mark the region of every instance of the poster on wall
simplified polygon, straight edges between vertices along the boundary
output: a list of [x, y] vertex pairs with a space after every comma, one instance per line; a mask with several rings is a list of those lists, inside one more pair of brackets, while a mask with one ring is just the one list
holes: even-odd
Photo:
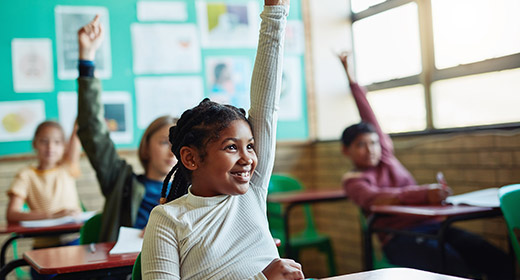
[[12, 49], [13, 84], [15, 92], [21, 93], [24, 92], [52, 92], [54, 88], [53, 59], [52, 56], [52, 44], [51, 40], [47, 38], [31, 39], [26, 39], [14, 38], [11, 43]]
[[303, 22], [299, 20], [288, 20], [287, 22], [286, 29], [284, 45], [284, 53], [289, 54], [300, 55], [304, 53], [305, 46], [304, 35], [304, 29]]
[[[113, 142], [118, 144], [131, 143], [133, 139], [132, 102], [129, 92], [119, 91], [104, 91], [101, 96], [101, 100], [103, 104], [105, 121], [110, 132], [110, 136]], [[58, 99], [59, 121], [68, 137], [72, 131], [73, 125], [77, 115], [77, 92], [58, 92]]]
[[206, 76], [208, 97], [212, 100], [224, 104], [231, 104], [240, 108], [249, 108], [250, 102], [250, 84], [252, 72], [251, 61], [250, 57], [232, 56], [208, 56], [205, 60]]
[[303, 114], [302, 101], [302, 85], [301, 58], [299, 57], [286, 56], [284, 59], [284, 67], [282, 77], [282, 87], [279, 106], [283, 109], [278, 110], [279, 120], [286, 121], [296, 121], [302, 118]]
[[56, 35], [58, 71], [58, 78], [64, 80], [78, 78], [78, 54], [77, 31], [82, 27], [94, 19], [95, 15], [99, 13], [101, 23], [104, 29], [105, 36], [103, 41], [96, 54], [95, 62], [96, 68], [96, 77], [103, 79], [109, 79], [112, 73], [111, 60], [110, 33], [108, 11], [106, 7], [88, 6], [55, 6], [55, 13]]
[[0, 142], [25, 141], [32, 140], [37, 126], [46, 119], [45, 109], [43, 100], [29, 100], [25, 101], [14, 101], [0, 102]]
[[197, 14], [197, 18], [201, 35], [201, 43], [204, 48], [256, 48], [258, 40], [259, 21], [258, 20], [258, 6], [257, 2], [251, 1], [244, 3], [234, 3], [216, 2], [196, 1]]
[[137, 17], [139, 21], [186, 21], [188, 18], [188, 13], [187, 9], [186, 2], [176, 1], [137, 1]]
[[192, 24], [132, 24], [131, 26], [133, 57], [133, 69], [135, 74], [155, 74], [178, 73], [193, 73], [200, 72], [201, 66], [201, 61], [200, 46], [197, 34], [196, 26]]
[[138, 126], [144, 129], [156, 118], [164, 115], [168, 115], [179, 118], [184, 111], [197, 105], [203, 98], [204, 91], [201, 77], [197, 76], [185, 76], [181, 77], [139, 77], [135, 79], [135, 84], [137, 108]]

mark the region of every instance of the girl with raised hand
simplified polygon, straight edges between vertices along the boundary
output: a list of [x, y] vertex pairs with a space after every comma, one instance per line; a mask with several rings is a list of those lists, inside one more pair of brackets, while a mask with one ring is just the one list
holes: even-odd
[[138, 152], [139, 159], [145, 171], [144, 175], [138, 175], [133, 171], [133, 167], [118, 155], [114, 145], [109, 136], [109, 131], [105, 122], [103, 108], [101, 101], [101, 81], [94, 77], [94, 60], [96, 51], [102, 43], [104, 35], [103, 29], [98, 16], [78, 31], [79, 59], [78, 97], [78, 134], [86, 154], [92, 166], [95, 170], [102, 193], [106, 199], [103, 214], [99, 241], [116, 241], [120, 226], [134, 227], [143, 229], [146, 225], [151, 209], [158, 204], [163, 181], [171, 167], [176, 164], [176, 159], [170, 150], [168, 139], [169, 128], [177, 122], [175, 118], [168, 116], [162, 116], [153, 121], [145, 131], [141, 139]]
[[[283, 38], [288, 10], [288, 1], [266, 1], [261, 15], [262, 23], [251, 88], [251, 106], [248, 119], [244, 110], [228, 105], [222, 105], [205, 99], [197, 106], [183, 113], [176, 126], [171, 128], [169, 137], [173, 152], [179, 160], [169, 174], [163, 186], [163, 204], [152, 211], [145, 235], [141, 259], [143, 279], [303, 279], [302, 267], [292, 260], [279, 259], [275, 244], [269, 231], [266, 210], [267, 189], [274, 162], [276, 122], [282, 72]], [[168, 184], [172, 176], [173, 180], [169, 189]]]

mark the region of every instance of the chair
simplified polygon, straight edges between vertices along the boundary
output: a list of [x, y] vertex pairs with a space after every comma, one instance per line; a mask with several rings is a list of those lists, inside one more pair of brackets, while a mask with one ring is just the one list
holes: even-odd
[[141, 253], [139, 253], [135, 261], [132, 271], [132, 280], [140, 280], [142, 279], [141, 270]]
[[85, 244], [96, 243], [99, 241], [99, 237], [101, 225], [101, 221], [102, 215], [101, 213], [93, 216], [88, 220], [84, 223], [80, 230], [80, 239], [79, 241], [81, 245]]
[[505, 186], [499, 189], [498, 193], [500, 201], [500, 206], [504, 217], [508, 227], [508, 231], [512, 246], [516, 256], [518, 262], [520, 265], [520, 197], [520, 184], [514, 184]]
[[[390, 263], [389, 261], [382, 250], [378, 250], [374, 247], [372, 251], [373, 252], [362, 252], [365, 254], [371, 253], [372, 255], [372, 267], [370, 268], [365, 268], [367, 269], [373, 269], [390, 268], [399, 267]], [[361, 230], [361, 235], [364, 243], [367, 236], [366, 231], [367, 233], [368, 227], [367, 222], [364, 214], [361, 208], [359, 208], [359, 218]]]
[[[336, 275], [336, 270], [333, 249], [331, 244], [330, 237], [319, 233], [316, 230], [310, 206], [304, 203], [303, 208], [306, 226], [303, 231], [291, 235], [290, 240], [290, 247], [292, 255], [297, 259], [300, 250], [313, 247], [326, 254], [328, 258], [328, 266], [330, 275]], [[270, 231], [273, 237], [280, 239], [282, 244], [285, 244], [285, 230], [283, 216], [283, 209], [281, 204], [277, 203], [268, 203], [267, 208]], [[270, 193], [285, 192], [289, 191], [302, 190], [302, 185], [295, 179], [285, 175], [273, 174], [270, 179], [268, 191]], [[285, 256], [285, 246], [278, 247], [280, 255]]]

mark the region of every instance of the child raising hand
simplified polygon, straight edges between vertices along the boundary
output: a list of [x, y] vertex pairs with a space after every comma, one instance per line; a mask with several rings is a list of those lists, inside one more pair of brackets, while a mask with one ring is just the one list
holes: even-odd
[[[251, 87], [251, 107], [247, 118], [244, 110], [230, 105], [222, 105], [205, 99], [197, 106], [184, 112], [176, 125], [170, 129], [169, 139], [172, 146], [172, 151], [179, 160], [167, 176], [163, 187], [162, 200], [164, 204], [153, 209], [145, 234], [141, 259], [143, 279], [304, 279], [300, 265], [292, 260], [280, 259], [268, 227], [266, 212], [267, 189], [274, 162], [276, 135], [277, 110], [280, 93], [284, 33], [289, 1], [266, 1], [261, 15], [262, 21], [259, 42]], [[173, 181], [168, 189], [171, 176]]]

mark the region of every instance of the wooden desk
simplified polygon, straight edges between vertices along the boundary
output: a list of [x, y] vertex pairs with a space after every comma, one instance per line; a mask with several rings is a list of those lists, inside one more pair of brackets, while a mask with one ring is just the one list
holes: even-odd
[[435, 273], [415, 269], [407, 268], [387, 268], [383, 269], [369, 271], [351, 274], [327, 278], [323, 278], [322, 280], [372, 280], [389, 279], [412, 280], [462, 280], [467, 278], [462, 278], [451, 276]]
[[127, 275], [131, 273], [135, 261], [139, 253], [132, 253], [109, 255], [109, 252], [116, 242], [108, 242], [89, 245], [66, 246], [34, 250], [24, 253], [24, 258], [11, 265], [12, 262], [6, 265], [2, 270], [0, 274], [0, 279], [4, 280], [6, 275], [16, 267], [24, 265], [29, 265], [41, 274], [58, 274], [54, 279], [88, 279], [102, 276], [115, 275]]
[[80, 228], [82, 227], [83, 223], [71, 223], [67, 224], [49, 227], [24, 227], [19, 224], [9, 224], [5, 226], [0, 227], [0, 234], [11, 234], [11, 237], [5, 240], [2, 246], [0, 254], [0, 268], [4, 267], [6, 263], [6, 253], [9, 246], [14, 240], [21, 238], [30, 238], [35, 237], [54, 236], [69, 233], [79, 232]]
[[326, 202], [344, 200], [348, 198], [345, 192], [341, 189], [337, 190], [312, 190], [296, 191], [275, 193], [267, 195], [267, 203], [276, 203], [287, 204], [283, 213], [285, 238], [286, 242], [284, 243], [286, 256], [290, 258], [293, 258], [290, 251], [289, 226], [289, 218], [290, 210], [295, 206], [307, 203]]
[[[372, 252], [373, 248], [371, 235], [375, 232], [383, 232], [395, 234], [399, 234], [419, 236], [438, 240], [441, 260], [441, 271], [444, 271], [445, 265], [445, 259], [444, 236], [447, 229], [451, 224], [457, 221], [494, 217], [502, 215], [500, 208], [483, 207], [473, 206], [457, 206], [453, 205], [437, 206], [414, 206], [392, 205], [375, 205], [370, 208], [371, 213], [367, 220], [367, 230], [364, 237], [364, 260], [365, 270], [371, 270], [373, 266], [372, 261]], [[443, 218], [439, 232], [434, 235], [414, 232], [403, 229], [381, 228], [376, 228], [372, 226], [377, 219], [390, 215], [407, 216], [439, 218]]]

